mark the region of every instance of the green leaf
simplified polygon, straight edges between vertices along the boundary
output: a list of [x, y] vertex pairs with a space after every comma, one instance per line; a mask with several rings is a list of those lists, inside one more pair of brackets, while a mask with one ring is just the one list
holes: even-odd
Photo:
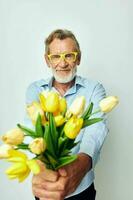
[[58, 133], [58, 138], [64, 135], [64, 125], [66, 124], [64, 124], [58, 127], [56, 127], [56, 129]]
[[47, 125], [46, 123], [45, 128], [44, 138], [46, 142], [46, 147], [47, 149], [51, 154], [55, 159], [56, 157], [56, 155], [54, 145], [53, 146], [54, 141], [52, 137], [51, 136], [52, 134], [50, 128], [48, 124]]
[[62, 150], [63, 152], [65, 148], [69, 139], [66, 137], [59, 137], [58, 140], [58, 156], [60, 156], [62, 152]]
[[67, 156], [72, 152], [68, 149], [64, 149], [63, 152], [62, 150], [60, 156], [63, 157], [63, 156]]
[[37, 155], [35, 158], [35, 159], [39, 159], [40, 160], [44, 163], [48, 165], [50, 164], [48, 159], [46, 157], [46, 155], [45, 157], [42, 153], [41, 155]]
[[82, 118], [85, 120], [87, 118], [89, 118], [92, 112], [93, 108], [93, 103], [91, 102], [88, 106], [86, 110], [81, 117]]
[[36, 131], [36, 135], [39, 137], [43, 137], [43, 132], [44, 134], [43, 129], [43, 128], [40, 114], [39, 113], [36, 121], [35, 129]]
[[85, 126], [89, 126], [93, 124], [94, 124], [103, 120], [102, 118], [92, 118], [94, 119], [84, 120], [82, 128], [87, 127]]
[[56, 129], [56, 126], [54, 118], [52, 113], [49, 113], [49, 130], [51, 139], [55, 153], [56, 154], [58, 146], [58, 137], [59, 137], [58, 133]]
[[68, 138], [64, 137], [59, 137], [58, 142], [58, 148], [61, 149], [68, 140]]
[[34, 138], [38, 137], [36, 136], [36, 132], [22, 125], [18, 124], [16, 125], [26, 134], [24, 135], [30, 136]]
[[67, 148], [70, 149], [74, 148], [74, 147], [78, 145], [76, 144], [78, 144], [82, 141], [77, 141], [79, 142], [74, 143], [76, 142], [71, 142], [71, 144], [68, 143]]
[[29, 144], [22, 143], [22, 144], [17, 145], [17, 148], [15, 149], [25, 149], [26, 150], [30, 148], [28, 148]]
[[[51, 155], [50, 154], [48, 151], [45, 151], [44, 155], [49, 162], [50, 165], [51, 165], [54, 170], [55, 168], [58, 163], [58, 161]], [[52, 167], [50, 167], [50, 168], [51, 168]]]
[[68, 137], [68, 141], [66, 147], [68, 149], [72, 149], [74, 144], [75, 139], [69, 139]]
[[55, 169], [57, 170], [58, 169], [64, 166], [73, 162], [77, 159], [77, 155], [70, 155], [72, 156], [67, 156], [59, 158], [58, 163], [58, 164]]

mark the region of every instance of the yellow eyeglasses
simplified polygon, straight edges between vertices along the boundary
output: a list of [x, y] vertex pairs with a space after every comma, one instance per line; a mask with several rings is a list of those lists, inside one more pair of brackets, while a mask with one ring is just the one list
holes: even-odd
[[51, 63], [56, 64], [58, 64], [61, 60], [61, 59], [66, 61], [67, 62], [75, 62], [77, 58], [78, 52], [71, 52], [67, 53], [55, 54], [48, 54], [48, 57]]

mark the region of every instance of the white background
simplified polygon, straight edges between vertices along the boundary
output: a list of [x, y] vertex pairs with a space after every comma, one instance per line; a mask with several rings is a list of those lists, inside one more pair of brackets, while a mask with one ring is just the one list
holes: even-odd
[[[132, 126], [133, 122], [132, 116], [133, 90], [132, 85], [133, 63], [131, 58], [132, 46], [132, 40], [133, 30], [131, 26], [132, 18], [131, 14], [132, 6], [128, 0], [72, 0], [60, 0], [56, 1], [36, 0], [0, 0], [0, 92], [0, 135], [8, 130], [16, 126], [16, 123], [23, 121], [25, 105], [25, 92], [27, 87], [32, 81], [47, 77], [50, 74], [43, 59], [44, 47], [44, 40], [52, 30], [59, 28], [65, 28], [71, 30], [77, 37], [81, 46], [82, 54], [82, 61], [78, 71], [80, 75], [101, 81], [106, 89], [108, 95], [117, 95], [120, 99], [120, 104], [113, 112], [109, 114], [109, 124], [110, 132], [103, 147], [100, 161], [96, 167], [96, 176], [95, 183], [97, 190], [97, 200], [133, 200], [133, 195], [132, 191], [133, 183], [133, 152], [132, 148], [133, 140]], [[31, 177], [21, 184], [16, 181], [9, 181], [4, 174], [4, 171], [8, 165], [5, 161], [0, 161], [0, 200], [30, 200], [34, 199], [31, 190]]]

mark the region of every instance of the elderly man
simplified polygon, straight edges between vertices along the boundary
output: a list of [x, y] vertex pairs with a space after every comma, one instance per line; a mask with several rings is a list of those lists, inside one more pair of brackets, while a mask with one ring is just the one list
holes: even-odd
[[[33, 176], [32, 185], [33, 193], [36, 197], [36, 199], [45, 200], [62, 200], [66, 199], [71, 200], [95, 200], [96, 192], [94, 186], [94, 168], [98, 160], [100, 152], [102, 146], [108, 130], [106, 126], [105, 120], [92, 126], [82, 129], [76, 140], [81, 142], [73, 149], [72, 154], [78, 154], [78, 159], [74, 162], [62, 168], [57, 171], [47, 170], [44, 165], [40, 161], [41, 170], [41, 174]], [[63, 30], [59, 29], [52, 32], [48, 37], [45, 42], [45, 59], [48, 67], [51, 68], [53, 76], [49, 79], [43, 79], [34, 82], [28, 87], [26, 97], [26, 101], [28, 105], [34, 100], [38, 100], [38, 94], [44, 90], [53, 90], [57, 92], [62, 96], [66, 98], [68, 105], [69, 106], [75, 98], [77, 96], [85, 96], [87, 103], [92, 102], [94, 103], [94, 108], [98, 108], [99, 101], [105, 97], [105, 91], [102, 85], [96, 81], [89, 80], [76, 75], [77, 69], [80, 63], [81, 57], [81, 53], [79, 44], [76, 38], [72, 32], [67, 30]], [[96, 117], [105, 117], [101, 114], [96, 114]]]

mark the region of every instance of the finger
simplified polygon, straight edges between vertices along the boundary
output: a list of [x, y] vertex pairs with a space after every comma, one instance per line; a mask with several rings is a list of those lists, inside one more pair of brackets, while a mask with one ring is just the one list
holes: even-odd
[[44, 194], [45, 190], [43, 190], [39, 188], [33, 188], [32, 191], [34, 196], [35, 196], [40, 199], [40, 198], [44, 198], [45, 197]]
[[36, 161], [40, 167], [41, 171], [44, 171], [46, 167], [45, 164], [46, 163], [44, 163], [40, 160], [36, 160]]
[[56, 200], [63, 200], [64, 199], [63, 192], [58, 192], [60, 191], [56, 192], [58, 191], [49, 191], [42, 189], [44, 190], [40, 189], [36, 189], [36, 187], [33, 191], [34, 196], [38, 197], [40, 199], [44, 199], [49, 200], [47, 199]]
[[45, 169], [43, 176], [45, 180], [53, 182], [57, 181], [58, 177], [59, 177], [59, 173], [56, 171], [51, 170], [49, 169]]
[[34, 190], [36, 191], [37, 189], [52, 191], [64, 191], [66, 187], [68, 179], [67, 177], [61, 177], [57, 180], [59, 181], [53, 182], [40, 179], [33, 178], [32, 183], [32, 189], [34, 192]]
[[62, 168], [61, 167], [58, 171], [61, 176], [67, 176], [67, 172], [66, 169]]
[[59, 177], [59, 173], [58, 172], [47, 169], [44, 170], [46, 171], [41, 172], [38, 174], [33, 176], [33, 182], [37, 184], [39, 182], [46, 181], [44, 180], [53, 182], [57, 181], [58, 177]]
[[43, 161], [37, 160], [37, 164], [38, 163], [40, 167], [40, 171], [42, 171], [37, 175], [40, 175], [44, 177], [46, 181], [47, 180], [52, 181], [56, 181], [59, 175], [58, 172], [48, 169], [46, 167], [45, 163], [41, 162]]
[[[47, 200], [51, 199], [49, 200], [64, 200], [64, 194], [63, 196], [64, 193], [60, 191], [50, 191], [44, 190], [44, 193], [43, 198], [46, 198]], [[42, 198], [42, 197], [41, 196], [41, 198]]]
[[46, 181], [41, 183], [42, 188], [48, 191], [64, 191], [66, 187], [68, 179], [66, 178], [68, 177], [61, 177], [57, 180], [59, 181], [53, 182]]

